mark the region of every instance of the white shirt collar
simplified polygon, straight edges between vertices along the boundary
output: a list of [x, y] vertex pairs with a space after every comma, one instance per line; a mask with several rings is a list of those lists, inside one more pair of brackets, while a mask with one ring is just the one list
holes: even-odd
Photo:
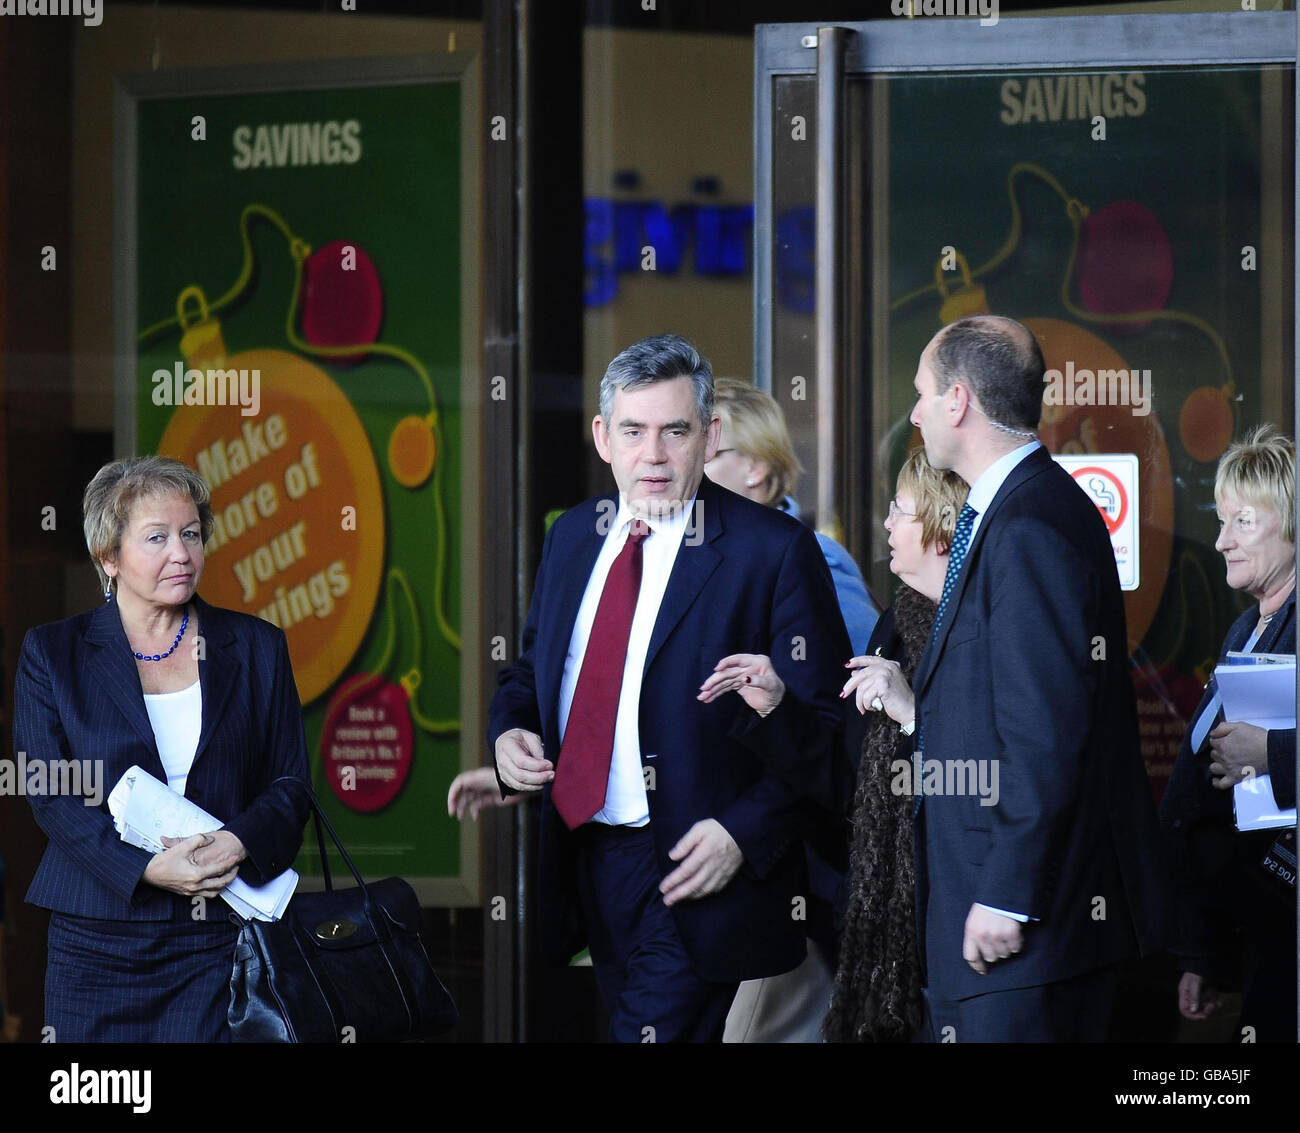
[[988, 467], [971, 486], [966, 503], [981, 516], [987, 511], [1007, 477], [1024, 459], [1041, 446], [1040, 442], [1033, 440], [1005, 454]]
[[616, 514], [613, 532], [618, 537], [625, 535], [628, 525], [635, 519], [642, 519], [650, 528], [652, 533], [660, 537], [667, 536], [680, 539], [690, 523], [694, 513], [696, 496], [686, 505], [679, 508], [666, 509], [663, 514], [656, 516], [639, 515], [631, 510], [624, 495], [620, 492], [618, 510]]

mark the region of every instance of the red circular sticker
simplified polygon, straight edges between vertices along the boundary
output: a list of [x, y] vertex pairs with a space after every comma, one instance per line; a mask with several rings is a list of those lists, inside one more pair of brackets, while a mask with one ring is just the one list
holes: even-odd
[[387, 805], [399, 793], [409, 775], [413, 756], [413, 732], [406, 691], [376, 674], [360, 674], [343, 683], [331, 699], [325, 715], [321, 741], [322, 768], [333, 792], [348, 808], [360, 812], [373, 812]]
[[1126, 518], [1129, 506], [1127, 493], [1119, 479], [1107, 469], [1095, 466], [1074, 469], [1070, 474], [1090, 497], [1100, 512], [1110, 534], [1115, 534]]

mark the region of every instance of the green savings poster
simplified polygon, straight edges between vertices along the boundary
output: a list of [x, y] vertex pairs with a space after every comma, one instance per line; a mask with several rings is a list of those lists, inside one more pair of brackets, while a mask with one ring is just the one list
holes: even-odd
[[[411, 81], [273, 91], [139, 97], [134, 101], [135, 451], [167, 453], [199, 470], [210, 484], [216, 521], [199, 590], [207, 602], [267, 618], [285, 631], [300, 695], [315, 788], [363, 876], [401, 875], [423, 880], [422, 897], [451, 904], [465, 891], [461, 833], [445, 809], [446, 789], [461, 766], [462, 713], [461, 640], [463, 508], [462, 103], [464, 84], [454, 81]], [[310, 828], [297, 866], [306, 876], [321, 872]]]

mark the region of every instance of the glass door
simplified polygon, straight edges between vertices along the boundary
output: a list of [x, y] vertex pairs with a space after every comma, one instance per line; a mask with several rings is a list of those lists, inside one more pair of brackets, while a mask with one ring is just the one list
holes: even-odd
[[[756, 36], [756, 366], [759, 382], [784, 404], [803, 466], [822, 472], [801, 485], [800, 505], [850, 548], [882, 604], [893, 598], [883, 520], [898, 468], [918, 436], [908, 422], [918, 355], [941, 325], [984, 310], [1018, 318], [1038, 335], [1048, 364], [1040, 438], [1098, 503], [1111, 529], [1125, 597], [1145, 756], [1156, 790], [1162, 790], [1190, 713], [1243, 598], [1227, 587], [1215, 540], [1214, 472], [1224, 448], [1252, 425], [1270, 420], [1294, 436], [1295, 13], [1226, 14], [1023, 18], [981, 28], [977, 20], [890, 20], [851, 25], [836, 34], [843, 47], [829, 51], [828, 31], [809, 25], [764, 25]], [[829, 122], [836, 138], [817, 137], [819, 122]]]

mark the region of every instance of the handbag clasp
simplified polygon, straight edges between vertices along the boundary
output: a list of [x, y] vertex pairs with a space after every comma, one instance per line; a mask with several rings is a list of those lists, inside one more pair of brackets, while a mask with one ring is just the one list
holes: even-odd
[[314, 936], [323, 941], [332, 941], [346, 938], [354, 934], [357, 929], [356, 923], [348, 920], [329, 920], [317, 925], [314, 930]]

